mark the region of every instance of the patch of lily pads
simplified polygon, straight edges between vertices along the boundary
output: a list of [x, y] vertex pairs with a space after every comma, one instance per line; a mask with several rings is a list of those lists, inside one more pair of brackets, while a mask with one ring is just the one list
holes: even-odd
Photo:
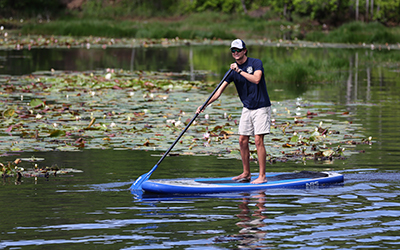
[[101, 48], [105, 49], [109, 47], [146, 47], [161, 46], [165, 47], [174, 46], [208, 44], [212, 44], [214, 45], [227, 43], [228, 41], [204, 39], [196, 40], [190, 40], [177, 38], [171, 39], [152, 39], [122, 38], [112, 38], [91, 36], [85, 37], [60, 36], [50, 35], [23, 35], [10, 31], [0, 31], [0, 49], [13, 49], [18, 50], [38, 48], [88, 48], [86, 49], [95, 48]]
[[[36, 181], [39, 176], [49, 181], [50, 176], [55, 176], [70, 174], [69, 176], [73, 176], [73, 173], [79, 173], [84, 171], [70, 168], [60, 168], [56, 165], [50, 166], [51, 167], [45, 166], [39, 166], [38, 162], [44, 160], [43, 158], [30, 157], [32, 158], [18, 158], [14, 161], [6, 164], [0, 163], [0, 175], [2, 178], [4, 184], [9, 182], [13, 180], [16, 185], [22, 184], [22, 177], [34, 177]], [[26, 162], [31, 164], [33, 166], [27, 167], [22, 167], [22, 162]]]
[[[77, 37], [69, 36], [47, 35], [23, 35], [14, 31], [0, 30], [0, 49], [4, 50], [7, 49], [20, 50], [38, 48], [84, 48], [88, 49], [93, 48], [105, 48], [115, 47], [122, 48], [126, 47], [130, 48], [135, 47], [165, 47], [191, 45], [222, 45], [229, 46], [231, 41], [218, 39], [181, 39], [178, 37], [170, 39], [164, 38], [159, 39], [119, 38], [114, 38], [91, 36], [83, 36]], [[299, 40], [265, 39], [250, 39], [246, 41], [246, 45], [256, 45], [276, 47], [288, 47], [311, 48], [349, 48], [388, 50], [400, 50], [400, 43], [394, 44], [365, 44], [332, 43], [312, 42]]]
[[[0, 135], [0, 152], [71, 151], [98, 149], [131, 150], [151, 150], [165, 152], [192, 118], [197, 107], [203, 104], [216, 84], [200, 81], [179, 80], [179, 74], [155, 72], [129, 71], [108, 69], [99, 71], [77, 72], [52, 71], [35, 73], [24, 76], [0, 76], [0, 110], [1, 114]], [[272, 111], [272, 125], [271, 134], [266, 137], [266, 144], [268, 159], [271, 163], [278, 161], [304, 161], [312, 159], [321, 161], [345, 158], [358, 152], [353, 145], [366, 143], [371, 144], [372, 140], [361, 133], [361, 124], [351, 123], [351, 113], [338, 111], [328, 111], [301, 99], [273, 102]], [[242, 105], [236, 95], [223, 94], [219, 100], [209, 107], [196, 120], [173, 149], [170, 155], [214, 155], [224, 158], [240, 158], [238, 143], [237, 127]], [[256, 160], [255, 146], [251, 145], [252, 159]]]

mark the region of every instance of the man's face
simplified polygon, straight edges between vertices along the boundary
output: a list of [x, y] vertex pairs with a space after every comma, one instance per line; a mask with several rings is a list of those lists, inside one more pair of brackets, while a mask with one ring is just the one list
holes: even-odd
[[231, 48], [231, 52], [233, 57], [235, 60], [239, 60], [244, 57], [245, 53], [246, 53], [246, 49]]

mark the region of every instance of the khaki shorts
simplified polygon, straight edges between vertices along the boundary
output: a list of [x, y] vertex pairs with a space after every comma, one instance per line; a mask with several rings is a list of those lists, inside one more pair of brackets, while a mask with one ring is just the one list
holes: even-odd
[[243, 106], [242, 114], [240, 119], [239, 128], [239, 134], [242, 135], [250, 136], [266, 134], [270, 134], [271, 116], [271, 107], [265, 107], [253, 110], [250, 110], [244, 107]]

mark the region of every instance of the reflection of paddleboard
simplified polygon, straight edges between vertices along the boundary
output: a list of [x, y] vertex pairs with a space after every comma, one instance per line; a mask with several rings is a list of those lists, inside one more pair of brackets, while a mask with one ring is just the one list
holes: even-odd
[[268, 183], [259, 184], [252, 184], [248, 182], [244, 183], [233, 181], [232, 177], [220, 178], [192, 179], [153, 180], [145, 181], [142, 185], [144, 192], [170, 194], [198, 194], [211, 193], [234, 192], [242, 192], [260, 190], [272, 188], [307, 188], [324, 186], [344, 181], [343, 175], [333, 172], [319, 172], [303, 171], [298, 173], [281, 173], [267, 174]]

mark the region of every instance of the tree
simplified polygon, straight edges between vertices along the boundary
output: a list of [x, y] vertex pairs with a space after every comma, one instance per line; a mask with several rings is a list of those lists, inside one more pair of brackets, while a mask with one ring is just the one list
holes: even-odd
[[35, 17], [38, 15], [44, 15], [49, 17], [51, 15], [55, 15], [61, 11], [65, 9], [66, 5], [60, 0], [17, 0], [19, 1], [13, 0], [0, 0], [0, 5], [1, 9], [0, 14], [3, 16], [17, 16], [21, 15], [31, 17]]

